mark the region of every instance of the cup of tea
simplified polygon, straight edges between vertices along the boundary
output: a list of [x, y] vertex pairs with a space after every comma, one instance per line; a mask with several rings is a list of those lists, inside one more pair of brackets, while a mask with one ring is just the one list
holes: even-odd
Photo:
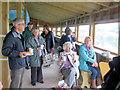
[[32, 53], [33, 56], [33, 49], [31, 48], [29, 48], [29, 52]]
[[39, 46], [41, 47], [42, 50], [44, 46], [44, 45]]

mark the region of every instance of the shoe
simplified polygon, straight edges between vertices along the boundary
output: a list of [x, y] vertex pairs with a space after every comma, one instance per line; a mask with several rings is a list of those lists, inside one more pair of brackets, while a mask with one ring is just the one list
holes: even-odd
[[33, 87], [34, 85], [35, 87], [36, 83], [31, 83]]
[[28, 69], [26, 70], [29, 70], [31, 68], [28, 66], [24, 68]]
[[42, 84], [45, 82], [43, 81], [37, 81]]

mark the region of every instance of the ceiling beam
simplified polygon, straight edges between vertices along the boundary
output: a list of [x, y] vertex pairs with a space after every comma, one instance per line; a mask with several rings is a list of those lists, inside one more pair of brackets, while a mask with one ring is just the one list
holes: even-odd
[[94, 3], [105, 7], [109, 7], [110, 3], [111, 2], [94, 2]]

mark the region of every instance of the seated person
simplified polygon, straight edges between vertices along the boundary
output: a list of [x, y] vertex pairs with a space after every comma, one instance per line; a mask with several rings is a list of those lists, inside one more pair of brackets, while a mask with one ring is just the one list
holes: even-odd
[[101, 84], [101, 73], [98, 67], [98, 65], [96, 55], [93, 49], [92, 45], [92, 41], [91, 36], [90, 38], [89, 36], [85, 38], [84, 43], [84, 44], [80, 46], [79, 55], [79, 63], [80, 61], [79, 69], [84, 71], [91, 72], [91, 88], [97, 88], [96, 83], [97, 80], [97, 85], [100, 86]]
[[63, 49], [64, 51], [60, 53], [60, 62], [61, 68], [60, 66], [60, 71], [64, 76], [64, 81], [67, 85], [67, 86], [71, 88], [75, 83], [75, 75], [77, 75], [77, 80], [79, 77], [79, 70], [78, 69], [79, 63], [76, 53], [71, 50], [72, 46], [71, 42], [65, 42], [63, 45]]

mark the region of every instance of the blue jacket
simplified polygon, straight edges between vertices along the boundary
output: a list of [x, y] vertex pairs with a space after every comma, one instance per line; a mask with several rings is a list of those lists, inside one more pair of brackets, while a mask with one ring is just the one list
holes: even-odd
[[68, 35], [63, 35], [60, 40], [60, 45], [62, 48], [64, 43], [69, 41], [69, 42], [73, 43], [72, 38], [67, 36]]
[[93, 48], [91, 48], [91, 54], [93, 55], [93, 59], [91, 58], [87, 49], [85, 45], [84, 44], [80, 46], [79, 55], [79, 63], [80, 61], [79, 69], [84, 71], [91, 72], [87, 63], [87, 62], [94, 63], [95, 60], [97, 63], [96, 55], [94, 51], [93, 52]]
[[21, 52], [25, 52], [25, 47], [24, 38], [22, 37], [23, 38], [18, 37], [17, 32], [14, 30], [13, 30], [9, 32], [6, 36], [3, 42], [2, 51], [2, 53], [3, 55], [8, 57], [9, 62], [9, 66], [11, 70], [14, 70], [19, 69], [25, 67], [26, 67], [26, 58], [20, 58], [19, 53]]

